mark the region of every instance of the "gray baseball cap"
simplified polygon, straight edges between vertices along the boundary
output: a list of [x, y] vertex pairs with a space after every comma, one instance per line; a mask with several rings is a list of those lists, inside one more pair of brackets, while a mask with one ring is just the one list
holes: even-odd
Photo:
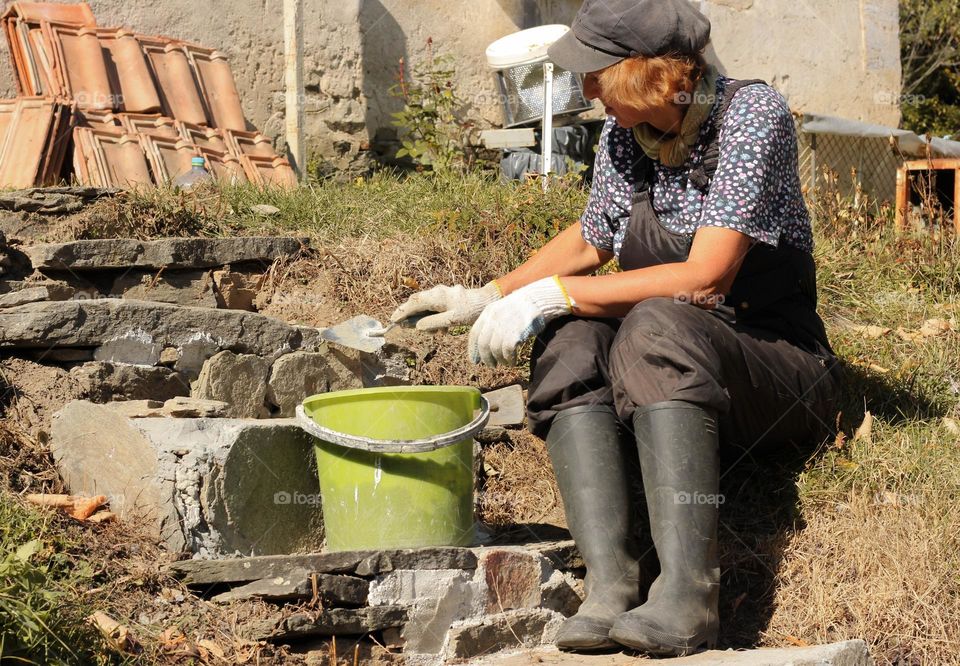
[[585, 0], [571, 25], [571, 30], [549, 47], [548, 56], [556, 65], [569, 71], [585, 73], [600, 70], [633, 55], [658, 56], [670, 53], [695, 54], [702, 50], [710, 39], [710, 21], [688, 0]]

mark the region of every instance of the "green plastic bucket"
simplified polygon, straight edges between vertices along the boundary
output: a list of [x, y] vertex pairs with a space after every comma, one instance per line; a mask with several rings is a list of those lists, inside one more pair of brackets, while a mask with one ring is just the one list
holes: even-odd
[[474, 539], [473, 495], [473, 437], [486, 423], [490, 410], [477, 389], [451, 386], [382, 387], [378, 388], [334, 392], [308, 397], [296, 412], [302, 429], [314, 435], [327, 547], [329, 551], [469, 545]]

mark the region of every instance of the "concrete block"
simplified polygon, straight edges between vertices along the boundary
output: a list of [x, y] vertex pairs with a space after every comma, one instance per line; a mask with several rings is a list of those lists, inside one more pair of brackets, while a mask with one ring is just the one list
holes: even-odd
[[482, 616], [484, 610], [482, 586], [474, 581], [474, 572], [458, 569], [436, 570], [398, 570], [379, 577], [371, 582], [369, 601], [370, 605], [398, 605], [408, 608], [408, 620], [401, 633], [405, 654], [438, 654], [442, 650], [448, 628], [456, 621]]
[[202, 369], [192, 392], [193, 396], [200, 399], [224, 402], [228, 404], [227, 416], [234, 418], [263, 418], [269, 415], [265, 405], [268, 375], [270, 368], [269, 361], [258, 356], [250, 354], [238, 354], [228, 351], [223, 351], [208, 359]]
[[50, 448], [70, 492], [81, 494], [106, 494], [110, 499], [111, 508], [122, 517], [136, 516], [151, 525], [157, 537], [175, 551], [185, 550], [216, 557], [236, 553], [259, 555], [318, 551], [324, 537], [319, 502], [299, 499], [320, 497], [311, 440], [290, 420], [179, 419], [163, 418], [127, 419], [107, 407], [80, 400], [68, 405], [54, 417]]

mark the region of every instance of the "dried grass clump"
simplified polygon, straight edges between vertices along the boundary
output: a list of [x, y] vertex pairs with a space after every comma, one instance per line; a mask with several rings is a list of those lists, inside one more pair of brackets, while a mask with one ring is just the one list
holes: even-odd
[[566, 527], [561, 498], [544, 443], [539, 439], [525, 431], [510, 431], [510, 442], [504, 442], [485, 447], [482, 454], [482, 467], [485, 480], [479, 495], [479, 514], [482, 521], [495, 528], [524, 523], [549, 523]]
[[804, 510], [807, 526], [790, 540], [783, 554], [774, 601], [775, 611], [765, 635], [765, 643], [792, 644], [791, 636], [813, 644], [857, 638], [865, 639], [877, 664], [934, 664], [956, 663], [960, 649], [960, 578], [957, 573], [960, 562], [960, 507], [953, 497], [929, 495], [871, 495], [851, 492], [848, 501], [832, 506], [822, 505]]

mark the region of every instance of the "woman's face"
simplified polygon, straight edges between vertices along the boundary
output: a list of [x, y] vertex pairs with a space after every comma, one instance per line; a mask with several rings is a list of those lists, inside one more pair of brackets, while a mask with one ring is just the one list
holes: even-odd
[[598, 78], [600, 71], [588, 73], [584, 77], [584, 95], [588, 100], [599, 99], [604, 105], [605, 111], [608, 116], [613, 116], [618, 125], [623, 128], [631, 128], [646, 121], [645, 117], [636, 109], [620, 105], [608, 100], [603, 99], [602, 90]]

